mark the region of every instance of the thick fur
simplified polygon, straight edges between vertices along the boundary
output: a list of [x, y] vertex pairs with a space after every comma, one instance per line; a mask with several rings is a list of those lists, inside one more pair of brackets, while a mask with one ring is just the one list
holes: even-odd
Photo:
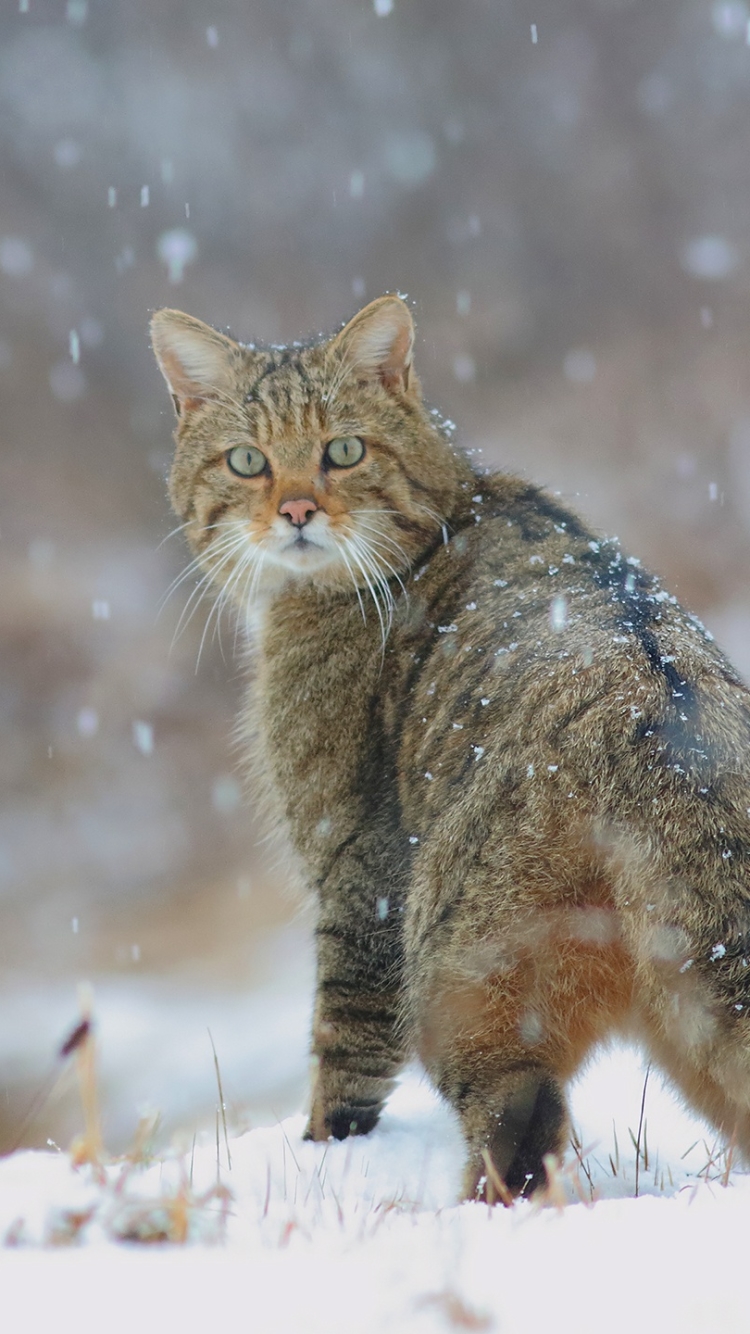
[[[381, 627], [366, 580], [335, 562], [312, 574], [269, 564], [252, 589], [258, 647], [243, 727], [317, 902], [318, 977], [312, 1045], [316, 1068], [309, 1133], [315, 1139], [370, 1131], [401, 1065], [414, 1051], [461, 1118], [467, 1143], [466, 1196], [492, 1197], [486, 1154], [511, 1194], [529, 1193], [544, 1183], [544, 1156], [563, 1152], [567, 1131], [564, 1087], [597, 1043], [617, 1032], [635, 1035], [695, 1108], [750, 1157], [750, 696], [707, 632], [612, 542], [602, 541], [554, 498], [517, 478], [477, 472], [421, 402], [400, 302], [384, 297], [328, 342], [271, 351], [244, 348], [173, 311], [155, 316], [154, 344], [181, 412], [170, 495], [193, 549], [221, 587], [231, 583], [234, 562], [211, 564], [217, 523], [244, 523], [250, 546], [270, 534], [285, 495], [309, 495], [343, 532], [358, 514], [377, 514], [377, 560], [393, 601], [392, 625]], [[180, 377], [169, 357], [184, 327], [210, 341], [212, 385]], [[226, 450], [244, 439], [265, 451], [271, 471], [261, 479], [232, 477], [223, 462]], [[361, 466], [325, 472], [324, 443], [341, 434], [364, 438], [368, 451]], [[362, 329], [370, 320], [389, 348], [387, 357], [373, 336], [362, 355]], [[245, 615], [248, 594], [237, 586], [230, 590]], [[402, 323], [389, 342], [384, 313]]]

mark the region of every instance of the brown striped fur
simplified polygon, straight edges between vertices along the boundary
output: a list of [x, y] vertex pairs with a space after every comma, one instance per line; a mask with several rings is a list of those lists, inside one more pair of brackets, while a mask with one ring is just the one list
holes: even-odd
[[[529, 1193], [544, 1182], [544, 1155], [562, 1152], [566, 1136], [565, 1085], [597, 1043], [618, 1032], [636, 1036], [694, 1107], [750, 1157], [750, 701], [747, 690], [704, 629], [613, 543], [600, 540], [554, 498], [516, 478], [479, 472], [423, 404], [411, 363], [412, 323], [404, 302], [388, 296], [365, 309], [334, 338], [283, 349], [246, 348], [175, 311], [153, 318], [154, 346], [180, 414], [170, 496], [201, 567], [248, 621], [256, 648], [242, 735], [317, 900], [318, 980], [313, 1033], [316, 1070], [309, 1133], [315, 1139], [367, 1132], [375, 1123], [401, 1064], [415, 1051], [462, 1120], [467, 1142], [466, 1194], [491, 1197], [487, 1152], [511, 1194]], [[262, 476], [236, 477], [226, 465], [227, 451], [241, 444], [259, 447], [269, 462]], [[326, 466], [326, 444], [341, 436], [364, 440], [363, 460], [345, 470]], [[294, 546], [281, 506], [302, 496], [318, 507]], [[304, 534], [324, 544], [311, 552]]]

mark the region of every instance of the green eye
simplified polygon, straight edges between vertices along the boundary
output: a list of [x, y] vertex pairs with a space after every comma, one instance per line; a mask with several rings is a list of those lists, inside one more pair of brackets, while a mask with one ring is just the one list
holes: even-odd
[[236, 446], [225, 454], [226, 461], [231, 471], [236, 474], [243, 477], [257, 476], [267, 469], [267, 458], [256, 446]]
[[364, 442], [359, 437], [348, 436], [333, 439], [327, 446], [324, 456], [324, 462], [339, 468], [349, 468], [361, 460], [365, 452]]

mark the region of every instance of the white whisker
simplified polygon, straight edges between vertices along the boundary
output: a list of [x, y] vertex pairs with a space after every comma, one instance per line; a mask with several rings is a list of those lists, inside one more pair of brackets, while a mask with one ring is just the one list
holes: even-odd
[[[360, 550], [367, 554], [370, 562], [378, 572], [381, 582], [384, 577], [378, 566], [378, 561], [391, 572], [391, 576], [397, 580], [405, 596], [408, 597], [407, 591], [399, 573], [383, 554], [379, 555], [372, 548], [378, 544], [373, 541], [365, 538], [360, 534], [353, 534], [352, 539]], [[392, 601], [392, 593], [386, 582], [389, 596]]]
[[212, 577], [214, 570], [221, 567], [215, 563], [218, 557], [230, 557], [234, 550], [239, 548], [242, 543], [238, 542], [221, 546], [210, 552], [211, 564], [205, 571], [206, 553], [202, 559], [192, 562], [174, 582], [163, 599], [158, 614], [162, 612], [168, 600], [181, 584], [192, 574], [196, 574], [200, 570], [204, 570], [203, 577], [197, 581], [193, 590], [188, 599], [186, 607], [190, 605], [193, 597]]
[[366, 624], [366, 615], [364, 606], [359, 587], [354, 576], [354, 573], [346, 554], [345, 548], [343, 543], [338, 543], [338, 548], [352, 581], [355, 591], [364, 623]]
[[392, 625], [396, 606], [394, 596], [383, 567], [387, 568], [398, 582], [405, 595], [406, 591], [399, 574], [385, 557], [373, 550], [373, 545], [360, 534], [354, 533], [348, 537], [348, 547], [351, 555], [364, 577], [374, 602], [381, 624], [381, 630], [383, 641], [383, 650]]
[[[236, 615], [233, 649], [236, 653], [241, 609], [245, 615], [245, 631], [249, 633], [248, 610], [254, 600], [267, 554], [262, 548], [262, 542], [250, 544], [244, 535], [240, 546], [245, 546], [240, 559], [221, 589], [208, 615], [202, 634], [195, 667], [197, 674], [203, 649], [212, 619], [214, 623], [213, 638], [218, 634], [221, 646], [221, 617], [225, 608], [234, 604]], [[226, 558], [211, 572], [216, 573], [226, 562]], [[238, 591], [245, 579], [242, 594]]]
[[350, 539], [350, 553], [353, 560], [360, 570], [373, 600], [380, 625], [382, 646], [384, 653], [388, 630], [390, 629], [390, 620], [387, 628], [376, 591], [367, 569], [362, 560], [361, 556], [356, 550], [352, 549]]
[[[222, 558], [216, 563], [212, 564], [198, 583], [188, 599], [176, 627], [172, 642], [172, 648], [180, 635], [186, 628], [204, 597], [210, 583], [238, 550], [242, 548], [247, 540], [244, 534], [237, 536], [237, 541], [229, 546], [228, 550], [222, 547]], [[210, 546], [203, 557], [204, 562], [211, 551]], [[188, 616], [188, 610], [196, 597], [198, 597]]]
[[252, 560], [252, 549], [248, 548], [242, 555], [235, 569], [231, 571], [229, 578], [220, 590], [215, 602], [209, 611], [201, 638], [196, 661], [195, 672], [197, 674], [204, 644], [211, 621], [215, 615], [214, 637], [218, 631], [220, 645], [223, 658], [223, 650], [220, 633], [221, 615], [224, 607], [230, 599], [232, 586], [236, 583], [248, 562]]
[[[254, 550], [255, 566], [252, 572], [248, 571], [248, 575], [241, 599], [244, 616], [244, 627], [246, 636], [250, 636], [250, 627], [249, 612], [254, 602], [259, 588], [261, 575], [267, 558], [267, 553], [260, 542]], [[235, 649], [236, 647], [236, 636], [239, 620], [235, 629]]]
[[159, 551], [161, 548], [169, 539], [185, 529], [189, 525], [190, 520], [182, 523], [175, 528], [162, 539], [154, 550]]
[[[412, 563], [404, 549], [394, 538], [366, 520], [361, 520], [357, 525], [357, 531], [362, 527], [366, 529], [368, 534], [367, 541], [373, 541], [376, 539], [368, 535], [374, 534], [380, 545], [385, 544], [395, 554], [396, 558], [403, 560], [405, 567], [410, 568]], [[359, 519], [358, 512], [355, 518]]]
[[158, 609], [159, 613], [164, 609], [168, 600], [180, 585], [193, 573], [203, 568], [206, 560], [221, 554], [236, 542], [241, 545], [241, 540], [235, 532], [211, 544], [206, 549], [206, 550], [193, 559], [174, 579], [163, 596]]
[[446, 525], [444, 520], [437, 512], [421, 502], [414, 502], [415, 508], [421, 510], [431, 518], [441, 530], [446, 531]]
[[401, 546], [378, 530], [362, 532], [359, 527], [355, 527], [353, 539], [367, 551], [371, 559], [381, 562], [390, 571], [392, 576], [398, 580], [405, 593], [405, 589], [398, 570], [389, 559], [395, 552], [396, 558], [400, 556], [408, 568], [411, 562]]

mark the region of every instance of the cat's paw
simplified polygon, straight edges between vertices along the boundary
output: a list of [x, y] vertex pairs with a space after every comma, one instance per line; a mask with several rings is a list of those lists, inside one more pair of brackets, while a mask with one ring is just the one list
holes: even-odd
[[333, 1138], [339, 1141], [354, 1135], [364, 1135], [370, 1133], [377, 1123], [381, 1112], [381, 1105], [366, 1107], [357, 1107], [351, 1106], [339, 1107], [324, 1113], [313, 1110], [303, 1137], [306, 1141], [324, 1141]]

